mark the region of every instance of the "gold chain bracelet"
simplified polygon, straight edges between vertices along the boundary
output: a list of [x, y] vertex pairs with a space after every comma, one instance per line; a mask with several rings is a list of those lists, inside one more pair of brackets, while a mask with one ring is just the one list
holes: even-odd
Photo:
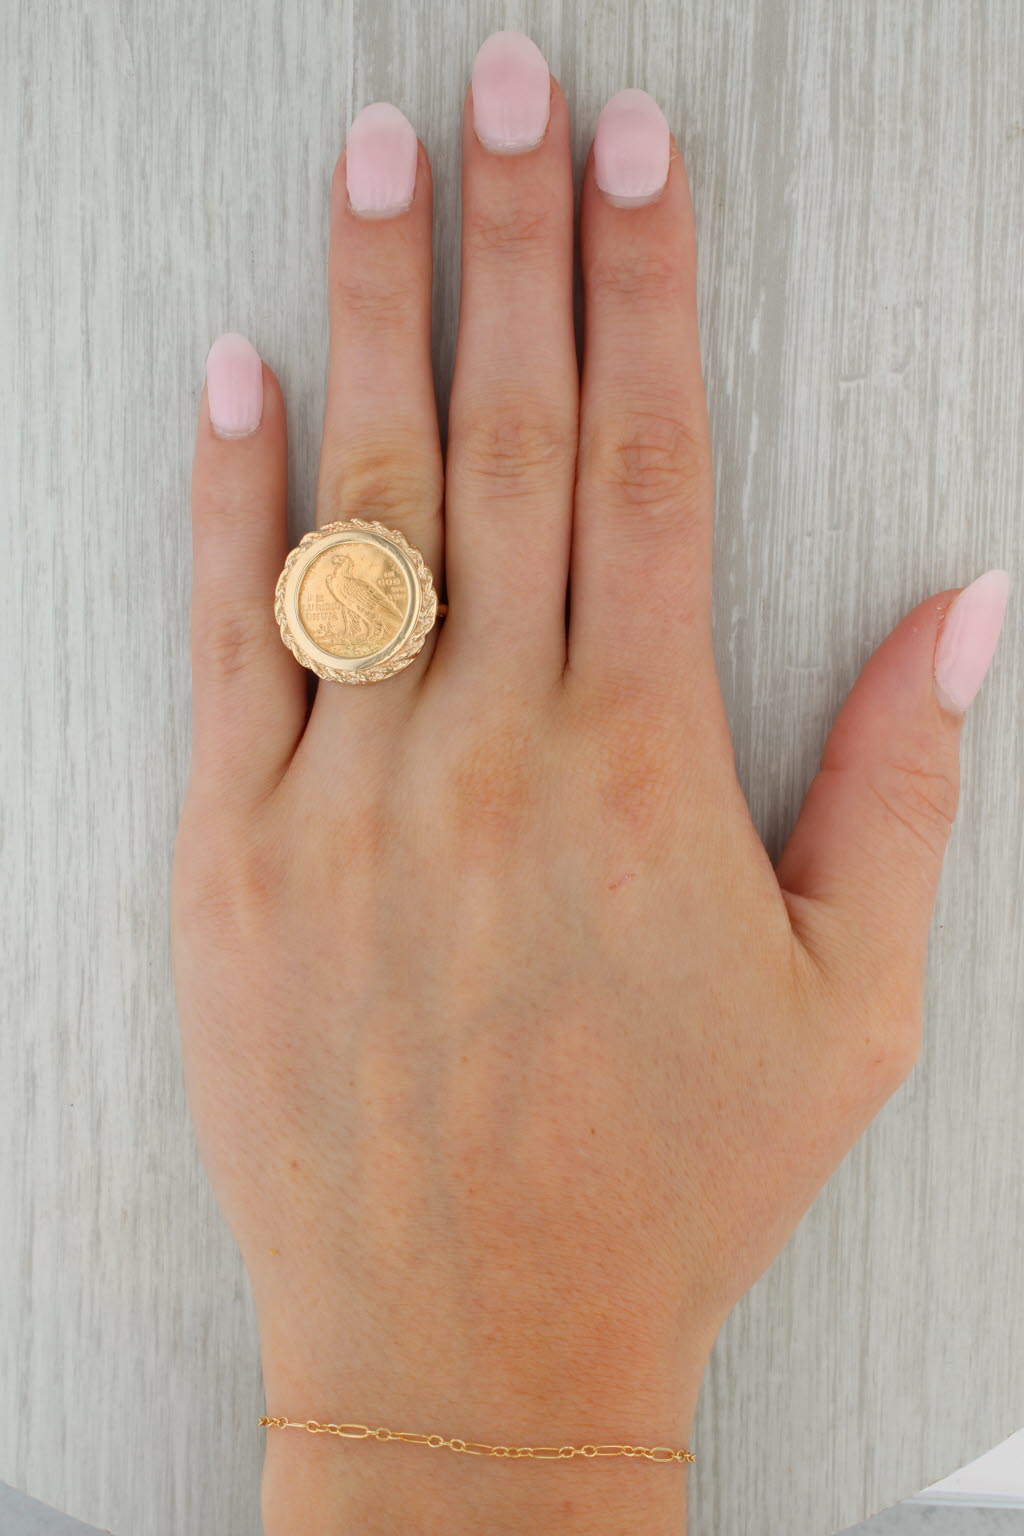
[[284, 1418], [259, 1417], [259, 1426], [270, 1428], [293, 1428], [316, 1434], [327, 1434], [356, 1439], [392, 1440], [438, 1448], [446, 1448], [460, 1453], [511, 1458], [568, 1459], [578, 1456], [589, 1458], [608, 1456], [638, 1457], [657, 1462], [695, 1462], [694, 1453], [686, 1449], [675, 1449], [665, 1446], [595, 1445], [548, 1447], [514, 1447], [468, 1442], [456, 1437], [446, 1437], [436, 1434], [429, 1435], [351, 1424], [322, 1423], [315, 1421], [291, 1421]]

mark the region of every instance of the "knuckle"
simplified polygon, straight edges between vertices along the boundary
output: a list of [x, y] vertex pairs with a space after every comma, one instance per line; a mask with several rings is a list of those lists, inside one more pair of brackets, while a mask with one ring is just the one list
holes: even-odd
[[922, 1011], [920, 1004], [906, 999], [897, 999], [892, 1006], [875, 1009], [870, 1017], [875, 1023], [863, 1036], [863, 1051], [861, 1057], [861, 1070], [870, 1096], [876, 1085], [886, 1097], [908, 1077], [920, 1055], [923, 1034]]
[[663, 696], [657, 687], [638, 678], [628, 689], [610, 678], [596, 680], [576, 698], [573, 716], [574, 734], [585, 741], [602, 824], [638, 844], [648, 843], [662, 832], [679, 803], [680, 781], [672, 766], [685, 756]]
[[195, 650], [205, 671], [228, 683], [244, 674], [265, 657], [268, 641], [274, 637], [269, 606], [259, 608], [206, 594], [206, 601], [198, 606], [193, 620]]
[[465, 237], [468, 255], [511, 257], [518, 261], [534, 252], [545, 253], [551, 243], [551, 214], [548, 208], [511, 200], [505, 204], [489, 209], [476, 209], [466, 223]]
[[320, 523], [343, 520], [353, 515], [384, 521], [407, 513], [439, 510], [442, 497], [441, 473], [425, 456], [410, 457], [407, 440], [362, 445], [358, 451], [346, 453], [340, 461], [324, 455], [318, 499], [318, 519]]
[[461, 423], [459, 429], [459, 453], [469, 476], [484, 480], [492, 493], [513, 495], [529, 489], [556, 469], [564, 466], [575, 450], [571, 432], [548, 401], [539, 398], [512, 398], [500, 402], [495, 407], [476, 410]]
[[396, 279], [393, 272], [374, 271], [371, 267], [360, 266], [333, 273], [331, 281], [332, 307], [359, 322], [359, 329], [368, 331], [376, 338], [385, 335], [419, 340], [420, 307], [418, 292], [410, 282]]
[[910, 1074], [919, 1057], [923, 1039], [923, 968], [910, 965], [881, 965], [876, 951], [863, 944], [842, 950], [849, 942], [849, 924], [837, 915], [833, 926], [820, 936], [825, 944], [821, 953], [799, 949], [804, 958], [798, 973], [802, 1011], [816, 1043], [816, 1058], [835, 1091], [837, 1117], [862, 1119], [866, 1107], [873, 1114]]
[[668, 758], [658, 742], [640, 732], [626, 734], [618, 730], [608, 742], [599, 765], [598, 782], [600, 808], [606, 821], [629, 833], [636, 841], [645, 842], [655, 836], [664, 825], [674, 801], [674, 781], [669, 772]]
[[449, 790], [452, 802], [454, 832], [463, 859], [472, 858], [474, 853], [508, 850], [524, 837], [531, 815], [538, 779], [534, 771], [530, 728], [503, 723], [483, 728], [456, 754], [451, 770]]
[[922, 978], [908, 970], [898, 978], [871, 970], [869, 956], [864, 953], [855, 973], [848, 973], [826, 1006], [835, 1023], [835, 1032], [829, 1031], [839, 1092], [849, 1111], [856, 1112], [866, 1104], [874, 1112], [912, 1072], [920, 1054], [923, 1040]]
[[914, 840], [923, 844], [931, 854], [941, 854], [945, 847], [958, 806], [959, 789], [955, 774], [942, 767], [928, 767], [921, 761], [910, 759], [889, 759], [870, 780], [871, 791], [882, 804], [888, 816], [903, 827]]
[[594, 440], [596, 462], [592, 466], [602, 484], [610, 489], [621, 503], [633, 508], [654, 512], [700, 505], [711, 489], [710, 456], [706, 442], [684, 420], [647, 410], [636, 410], [627, 412], [597, 431]]
[[692, 295], [694, 288], [694, 268], [692, 260], [682, 259], [676, 252], [636, 249], [620, 249], [612, 255], [593, 260], [588, 268], [586, 279], [592, 298], [627, 299], [631, 304], [648, 297], [662, 305], [666, 299], [674, 300]]
[[318, 817], [317, 836], [321, 839], [325, 856], [325, 872], [320, 878], [336, 910], [348, 912], [353, 904], [358, 905], [363, 893], [373, 888], [378, 880], [388, 854], [399, 842], [403, 834], [396, 809], [386, 796], [369, 788], [353, 798], [350, 805]]
[[213, 933], [233, 947], [242, 948], [253, 942], [254, 935], [265, 933], [277, 908], [281, 875], [277, 859], [252, 830], [239, 828], [226, 815], [214, 813], [183, 821], [175, 851], [172, 882], [172, 913], [176, 931]]
[[250, 482], [238, 474], [236, 465], [226, 460], [204, 468], [202, 477], [193, 480], [193, 518], [196, 531], [204, 546], [220, 550], [242, 530], [250, 527], [253, 515], [253, 488]]

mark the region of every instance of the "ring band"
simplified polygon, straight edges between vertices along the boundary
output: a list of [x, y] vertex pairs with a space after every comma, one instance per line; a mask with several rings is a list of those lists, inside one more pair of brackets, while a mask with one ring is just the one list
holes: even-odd
[[376, 522], [353, 518], [308, 532], [289, 554], [276, 585], [274, 611], [284, 643], [302, 665], [326, 680], [359, 684], [379, 681], [400, 671], [418, 655], [436, 619], [446, 614], [448, 605], [439, 603], [432, 574], [420, 551], [399, 532]]

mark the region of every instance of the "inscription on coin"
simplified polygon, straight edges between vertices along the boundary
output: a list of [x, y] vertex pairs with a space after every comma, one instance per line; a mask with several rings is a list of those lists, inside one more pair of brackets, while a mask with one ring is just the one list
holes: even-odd
[[381, 650], [395, 638], [404, 623], [411, 597], [403, 571], [397, 560], [378, 545], [351, 540], [327, 548], [311, 562], [302, 579], [297, 596], [298, 615], [309, 636], [323, 650], [338, 657], [355, 658], [369, 656]]

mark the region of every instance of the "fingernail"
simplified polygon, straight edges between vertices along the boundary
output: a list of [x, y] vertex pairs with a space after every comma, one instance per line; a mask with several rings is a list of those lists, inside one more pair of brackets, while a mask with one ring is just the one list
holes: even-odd
[[1009, 575], [1005, 570], [995, 569], [983, 574], [962, 590], [954, 600], [942, 624], [934, 663], [934, 683], [936, 694], [943, 707], [956, 713], [963, 713], [974, 699], [989, 668], [1001, 630], [1009, 589]]
[[598, 187], [613, 204], [624, 207], [642, 206], [655, 200], [666, 185], [669, 170], [670, 133], [667, 121], [656, 101], [643, 90], [631, 88], [619, 92], [606, 103], [599, 117], [594, 140], [595, 175]]
[[353, 212], [363, 217], [388, 218], [405, 211], [413, 201], [418, 159], [418, 141], [413, 126], [400, 110], [388, 102], [375, 102], [363, 108], [353, 120], [346, 145], [346, 181], [349, 200]]
[[514, 31], [497, 31], [487, 38], [477, 52], [472, 69], [472, 98], [475, 133], [486, 149], [498, 154], [516, 154], [536, 147], [545, 135], [550, 111], [550, 74], [545, 58], [531, 38]]
[[210, 420], [215, 433], [222, 438], [239, 438], [251, 435], [260, 425], [263, 407], [263, 373], [260, 355], [244, 335], [237, 333], [224, 333], [215, 340], [206, 358], [206, 377]]

